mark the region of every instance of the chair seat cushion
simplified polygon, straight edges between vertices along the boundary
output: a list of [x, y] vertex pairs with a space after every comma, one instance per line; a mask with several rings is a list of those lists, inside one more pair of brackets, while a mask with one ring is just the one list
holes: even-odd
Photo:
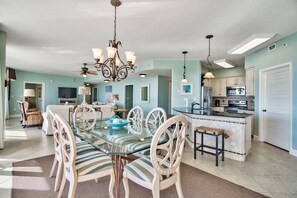
[[[83, 154], [93, 150], [96, 150], [96, 148], [95, 148], [87, 142], [83, 141], [79, 141], [81, 142], [76, 142], [76, 152], [77, 150], [76, 154], [79, 155], [83, 155]], [[68, 146], [67, 148], [68, 152], [70, 148]]]
[[[154, 172], [155, 170], [152, 164], [149, 156], [144, 156], [128, 164], [124, 167], [124, 171], [129, 175], [131, 175], [147, 182], [151, 183], [154, 177]], [[163, 180], [169, 177], [170, 176], [162, 175], [162, 177], [160, 177], [160, 180]], [[161, 165], [165, 168], [167, 168], [169, 167], [169, 163], [168, 163]], [[160, 161], [164, 158], [161, 156], [156, 156], [158, 157], [158, 161]]]
[[97, 172], [103, 171], [108, 169], [112, 169], [112, 162], [110, 157], [104, 153], [98, 150], [94, 149], [89, 149], [81, 152], [77, 155], [75, 164], [78, 176], [79, 175], [80, 176]]

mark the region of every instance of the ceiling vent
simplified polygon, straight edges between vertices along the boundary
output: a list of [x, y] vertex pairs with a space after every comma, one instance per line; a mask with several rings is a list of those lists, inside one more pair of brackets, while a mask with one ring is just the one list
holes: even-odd
[[276, 43], [273, 44], [269, 46], [268, 45], [268, 50], [269, 52], [275, 50], [276, 48]]

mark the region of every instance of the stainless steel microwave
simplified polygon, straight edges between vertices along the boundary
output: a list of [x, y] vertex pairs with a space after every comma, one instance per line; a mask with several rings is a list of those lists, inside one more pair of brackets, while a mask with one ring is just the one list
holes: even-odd
[[237, 95], [241, 96], [239, 95], [246, 95], [245, 86], [228, 86], [226, 89], [227, 96], [232, 96]]

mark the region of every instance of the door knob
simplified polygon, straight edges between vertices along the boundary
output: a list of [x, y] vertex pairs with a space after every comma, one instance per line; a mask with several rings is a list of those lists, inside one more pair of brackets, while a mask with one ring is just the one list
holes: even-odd
[[264, 112], [266, 112], [266, 109], [261, 110]]

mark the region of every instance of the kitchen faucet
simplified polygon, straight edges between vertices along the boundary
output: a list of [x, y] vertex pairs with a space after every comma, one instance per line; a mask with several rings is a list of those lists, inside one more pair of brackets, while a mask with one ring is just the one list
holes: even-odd
[[192, 101], [191, 108], [192, 113], [193, 112], [195, 104], [196, 105], [201, 105], [199, 103], [194, 101], [193, 103]]

